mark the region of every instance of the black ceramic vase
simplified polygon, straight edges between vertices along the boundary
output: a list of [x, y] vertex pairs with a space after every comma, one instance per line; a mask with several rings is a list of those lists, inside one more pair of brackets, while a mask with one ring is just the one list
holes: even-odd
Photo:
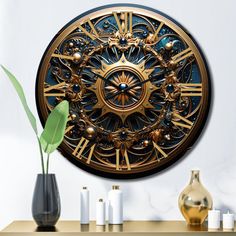
[[33, 196], [32, 209], [32, 214], [35, 221], [39, 227], [43, 228], [47, 228], [54, 227], [60, 216], [61, 207], [60, 204], [60, 198], [56, 180], [55, 174], [38, 174], [37, 177], [36, 183]]

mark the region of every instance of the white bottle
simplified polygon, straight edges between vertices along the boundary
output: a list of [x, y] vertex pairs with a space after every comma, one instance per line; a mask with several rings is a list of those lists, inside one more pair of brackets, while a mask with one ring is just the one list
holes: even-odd
[[80, 192], [80, 223], [83, 224], [89, 224], [89, 189], [88, 191], [87, 187], [83, 187], [81, 191]]
[[105, 225], [105, 201], [104, 203], [103, 199], [99, 199], [99, 200], [96, 204], [96, 225]]
[[112, 186], [112, 190], [109, 191], [108, 196], [108, 212], [109, 224], [123, 224], [123, 196], [122, 192], [119, 188], [119, 186]]

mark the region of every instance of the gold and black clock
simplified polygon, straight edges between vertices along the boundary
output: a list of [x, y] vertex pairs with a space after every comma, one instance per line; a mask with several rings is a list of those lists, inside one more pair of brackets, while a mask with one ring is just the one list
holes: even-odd
[[41, 61], [38, 72], [36, 86], [36, 92], [37, 108], [43, 125], [47, 117], [53, 107], [63, 100], [68, 100], [70, 105], [70, 112], [63, 142], [59, 149], [67, 159], [82, 169], [105, 177], [116, 178], [135, 178], [149, 175], [163, 170], [174, 163], [189, 150], [200, 134], [206, 121], [210, 104], [210, 80], [206, 62], [196, 42], [185, 29], [168, 16], [151, 8], [130, 4], [116, 4], [97, 8], [87, 12], [74, 19], [58, 32], [47, 48]]

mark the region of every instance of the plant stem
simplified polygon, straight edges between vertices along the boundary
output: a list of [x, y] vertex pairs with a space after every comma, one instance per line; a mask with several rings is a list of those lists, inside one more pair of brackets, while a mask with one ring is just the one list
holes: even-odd
[[45, 174], [44, 165], [43, 153], [41, 144], [39, 139], [37, 135], [37, 138], [39, 146], [41, 159], [41, 164], [43, 176]]
[[49, 158], [50, 154], [48, 152], [47, 157], [47, 161], [46, 170], [46, 174], [48, 174], [49, 166]]

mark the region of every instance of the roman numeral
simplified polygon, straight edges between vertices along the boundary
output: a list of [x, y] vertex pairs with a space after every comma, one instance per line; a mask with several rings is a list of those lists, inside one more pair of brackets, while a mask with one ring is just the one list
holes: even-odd
[[127, 167], [128, 170], [131, 170], [131, 168], [128, 155], [126, 150], [125, 149], [124, 155]]
[[120, 13], [120, 17], [118, 17], [117, 12], [113, 12], [113, 15], [115, 19], [120, 33], [123, 34], [129, 33], [128, 32], [132, 34], [132, 12], [122, 12]]
[[154, 39], [158, 39], [158, 35], [160, 31], [164, 24], [165, 23], [161, 22], [160, 23], [153, 36]]
[[89, 142], [90, 141], [85, 138], [83, 136], [80, 140], [80, 141], [74, 150], [72, 154], [78, 158], [78, 159], [82, 159], [81, 155], [88, 144]]
[[172, 121], [172, 122], [175, 126], [179, 126], [184, 128], [191, 129], [193, 125], [193, 122], [192, 122], [187, 119], [176, 113], [173, 113], [173, 116], [178, 119], [182, 121], [183, 122], [176, 121]]
[[161, 148], [159, 145], [158, 145], [153, 141], [153, 145], [161, 155], [165, 158], [169, 157], [168, 156]]
[[181, 96], [202, 96], [202, 84], [200, 83], [182, 83], [178, 84], [181, 86]]
[[64, 82], [54, 85], [44, 88], [44, 96], [48, 97], [49, 96], [61, 97], [62, 95], [64, 98], [65, 94], [65, 91], [61, 91], [58, 93], [59, 92], [55, 93], [50, 91], [55, 90], [63, 90], [66, 85], [66, 84], [67, 83]]
[[190, 56], [194, 54], [192, 50], [189, 48], [186, 49], [175, 55], [171, 57], [174, 62], [177, 63]]
[[119, 155], [120, 151], [119, 149], [116, 149], [116, 170], [119, 170], [120, 165], [119, 161], [120, 157], [120, 153]]
[[74, 60], [74, 58], [75, 57], [66, 55], [58, 54], [53, 53], [52, 56], [53, 57], [59, 58], [62, 59], [70, 60]]
[[99, 35], [90, 19], [89, 18], [86, 22], [85, 20], [85, 23], [88, 23], [91, 29], [89, 33], [84, 27], [81, 27], [83, 26], [79, 24], [78, 27], [81, 31], [93, 40], [96, 40], [94, 39], [99, 38]]
[[90, 147], [90, 151], [86, 162], [88, 164], [90, 164], [91, 159], [95, 148], [96, 144], [93, 144], [91, 148]]
[[[120, 170], [120, 149], [116, 149], [116, 170]], [[131, 168], [128, 155], [127, 150], [125, 150], [124, 155], [125, 160], [127, 167], [128, 170], [131, 170]]]

